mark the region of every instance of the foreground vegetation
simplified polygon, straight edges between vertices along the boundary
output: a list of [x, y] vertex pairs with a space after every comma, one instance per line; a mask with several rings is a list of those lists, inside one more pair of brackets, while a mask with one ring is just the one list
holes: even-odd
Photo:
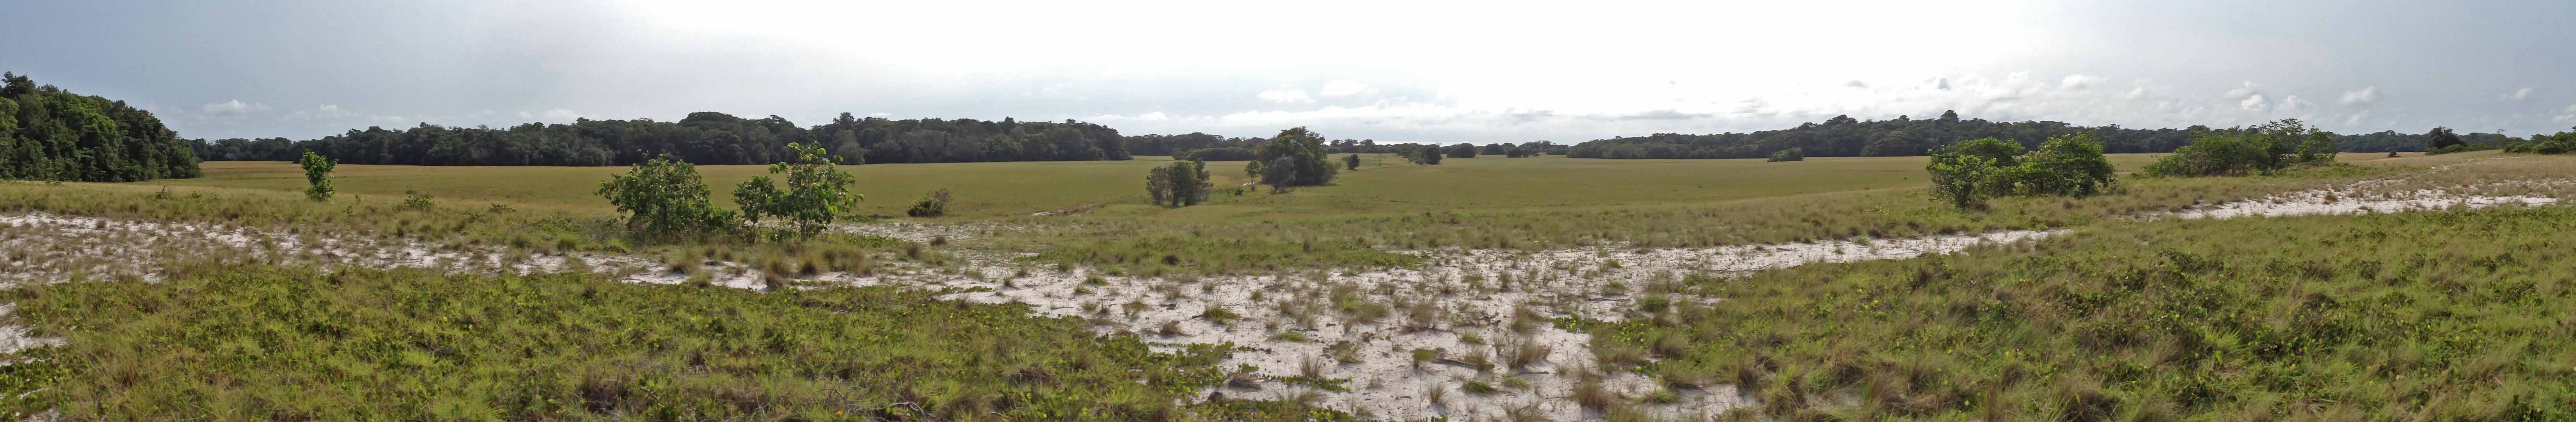
[[62, 346], [33, 350], [0, 371], [10, 409], [21, 416], [51, 408], [67, 419], [190, 419], [212, 415], [256, 419], [355, 420], [591, 420], [1109, 419], [1122, 420], [1304, 417], [1304, 408], [1258, 401], [1182, 405], [1219, 380], [1221, 351], [1203, 346], [1176, 353], [1156, 353], [1133, 337], [1098, 337], [1080, 319], [1032, 318], [1025, 306], [941, 302], [932, 293], [893, 287], [819, 289], [765, 294], [728, 288], [622, 284], [585, 275], [501, 276], [442, 275], [412, 270], [319, 273], [309, 268], [193, 266], [172, 282], [90, 281], [20, 288], [6, 293], [16, 303], [15, 322], [69, 341]]
[[2576, 241], [2576, 209], [2542, 207], [2468, 212], [2112, 224], [2029, 245], [1907, 260], [1805, 266], [1735, 278], [1693, 278], [1686, 287], [1727, 300], [1643, 310], [1653, 316], [1595, 328], [1594, 346], [1611, 363], [1654, 374], [1675, 388], [1731, 383], [1763, 400], [1762, 413], [1799, 420], [1830, 414], [1852, 419], [2105, 420], [2568, 420], [2576, 414], [2576, 296], [2576, 274], [2560, 264], [2576, 259], [2564, 246]]

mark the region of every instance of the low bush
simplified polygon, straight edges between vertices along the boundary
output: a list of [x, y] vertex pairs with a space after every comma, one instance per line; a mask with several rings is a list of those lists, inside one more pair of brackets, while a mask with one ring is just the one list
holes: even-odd
[[2236, 128], [2199, 133], [2191, 144], [2177, 149], [2174, 153], [2144, 167], [2143, 173], [2152, 176], [2187, 177], [2226, 176], [2273, 173], [2293, 165], [2332, 163], [2336, 149], [2330, 136], [2295, 119], [2284, 120], [2248, 128]]
[[[653, 240], [673, 240], [730, 230], [735, 224], [735, 213], [715, 207], [709, 199], [709, 191], [692, 164], [664, 155], [632, 166], [629, 171], [601, 183], [596, 193], [606, 198], [621, 212], [628, 214], [625, 220], [628, 231], [638, 237]], [[743, 198], [744, 193], [737, 190], [737, 200]], [[771, 187], [770, 193], [757, 195], [776, 195]]]
[[298, 162], [305, 172], [309, 187], [304, 191], [308, 198], [315, 201], [327, 201], [333, 196], [335, 189], [328, 175], [335, 169], [336, 165], [331, 159], [310, 151], [304, 152]]
[[855, 179], [850, 173], [836, 167], [840, 157], [832, 155], [819, 145], [809, 146], [790, 142], [787, 147], [794, 156], [793, 161], [771, 164], [768, 169], [769, 174], [785, 174], [787, 187], [782, 191], [766, 176], [757, 176], [739, 185], [733, 196], [745, 217], [755, 223], [765, 216], [777, 216], [793, 221], [800, 235], [813, 236], [859, 202], [865, 195], [848, 192]]
[[2018, 144], [1991, 138], [1959, 142], [1935, 152], [1927, 166], [1935, 187], [1932, 196], [1948, 201], [1957, 208], [1976, 208], [1990, 197], [2004, 195], [2086, 197], [2104, 193], [2113, 186], [2114, 168], [2103, 154], [2103, 146], [2090, 132], [2049, 138], [2038, 150], [2025, 154]]
[[945, 189], [939, 189], [924, 195], [907, 212], [908, 216], [919, 218], [939, 217], [944, 216], [951, 197], [949, 190]]

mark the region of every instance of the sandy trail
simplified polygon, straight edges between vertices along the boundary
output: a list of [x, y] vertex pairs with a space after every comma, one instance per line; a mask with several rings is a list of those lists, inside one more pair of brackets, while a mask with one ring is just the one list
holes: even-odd
[[[1587, 334], [1568, 331], [1551, 322], [1562, 317], [1614, 321], [1649, 315], [1639, 309], [1657, 301], [1718, 300], [1665, 290], [1688, 275], [1727, 276], [1811, 263], [1910, 258], [2041, 239], [2065, 232], [2014, 230], [1979, 234], [1698, 248], [1582, 248], [1539, 251], [1469, 250], [1412, 251], [1428, 263], [1421, 269], [1319, 270], [1279, 274], [1188, 277], [1141, 277], [1036, 267], [1008, 254], [964, 252], [964, 263], [942, 268], [903, 262], [872, 274], [824, 273], [800, 279], [807, 284], [886, 285], [965, 289], [947, 298], [985, 303], [1027, 303], [1038, 315], [1085, 318], [1106, 335], [1135, 335], [1161, 347], [1230, 343], [1239, 347], [1220, 367], [1252, 366], [1243, 378], [1208, 393], [1255, 399], [1308, 397], [1314, 404], [1382, 419], [1538, 417], [1549, 421], [1599, 417], [1571, 399], [1582, 373], [1601, 374]], [[406, 239], [351, 236], [197, 223], [136, 222], [36, 213], [0, 217], [0, 281], [18, 283], [125, 277], [156, 280], [160, 263], [196, 259], [335, 266], [402, 267], [493, 273], [598, 272], [636, 283], [681, 283], [690, 275], [670, 272], [654, 257], [582, 253], [524, 252], [496, 246], [432, 245]], [[2558, 199], [2532, 196], [2476, 196], [2431, 189], [2356, 195], [2369, 186], [2346, 186], [2205, 206], [2140, 219], [2265, 217], [2435, 210], [2554, 204]], [[1679, 402], [1644, 407], [1663, 417], [1694, 418], [1756, 404], [1727, 385], [1678, 390]], [[853, 226], [844, 230], [922, 242], [963, 238], [996, 227], [901, 224]], [[742, 263], [713, 261], [699, 265], [716, 285], [752, 289], [764, 287], [762, 270]], [[1628, 398], [1664, 389], [1648, 375], [1606, 370], [1602, 387]], [[0, 326], [0, 352], [56, 344], [61, 340], [29, 337], [22, 327]], [[1470, 394], [1460, 388], [1472, 379], [1502, 388], [1495, 393]], [[1416, 349], [1429, 350], [1433, 358], [1416, 364]], [[1319, 388], [1318, 378], [1346, 390]]]

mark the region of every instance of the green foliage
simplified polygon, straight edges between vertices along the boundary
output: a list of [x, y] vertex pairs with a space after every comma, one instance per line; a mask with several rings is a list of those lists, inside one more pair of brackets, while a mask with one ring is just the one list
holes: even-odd
[[435, 209], [436, 205], [434, 199], [428, 194], [408, 190], [405, 192], [406, 198], [401, 205], [397, 206], [396, 210], [407, 211], [427, 211]]
[[2020, 166], [2010, 170], [2014, 193], [2024, 195], [2087, 197], [2107, 191], [2114, 182], [2115, 169], [2103, 153], [2103, 147], [2090, 132], [2054, 137], [2041, 144], [2039, 148], [2019, 158]]
[[1263, 180], [1283, 189], [1289, 186], [1315, 186], [1328, 184], [1334, 176], [1337, 169], [1327, 164], [1327, 155], [1323, 137], [1302, 127], [1284, 130], [1257, 149], [1259, 160], [1268, 162], [1263, 169]]
[[2334, 158], [2335, 148], [2328, 134], [2305, 125], [2297, 119], [2286, 119], [2248, 128], [2235, 128], [2203, 133], [2189, 145], [2180, 148], [2165, 158], [2144, 168], [2145, 175], [2198, 177], [2273, 173], [2292, 165], [2331, 163]]
[[1171, 155], [1175, 160], [1188, 161], [1244, 161], [1259, 160], [1258, 155], [1253, 148], [1233, 147], [1224, 147], [1222, 148], [1205, 148], [1182, 151]]
[[1410, 162], [1419, 165], [1439, 165], [1446, 154], [1438, 145], [1421, 145], [1416, 147], [1403, 149], [1398, 152]]
[[[757, 223], [763, 216], [778, 216], [793, 222], [801, 235], [810, 236], [821, 231], [865, 196], [848, 191], [856, 177], [836, 166], [839, 157], [831, 155], [818, 145], [810, 146], [791, 142], [786, 147], [793, 152], [794, 161], [771, 164], [768, 169], [769, 174], [786, 174], [787, 186], [783, 191], [775, 187], [767, 176], [756, 177], [739, 185], [734, 197], [745, 217]], [[940, 211], [944, 213], [944, 200]]]
[[1476, 158], [1480, 152], [1475, 145], [1467, 143], [1459, 143], [1446, 148], [1446, 153], [1448, 158]]
[[924, 195], [912, 207], [908, 209], [906, 214], [911, 217], [922, 218], [937, 217], [946, 215], [947, 207], [950, 202], [951, 195], [948, 189], [939, 189]]
[[1932, 197], [1947, 201], [1955, 207], [1964, 209], [1982, 206], [1999, 189], [1995, 186], [2000, 180], [2001, 168], [1994, 159], [1981, 155], [1946, 150], [1932, 156], [1926, 167], [1934, 186]]
[[1167, 166], [1157, 167], [1149, 170], [1148, 185], [1149, 194], [1154, 204], [1175, 207], [1195, 205], [1207, 201], [1212, 187], [1203, 162], [1191, 161], [1179, 161]]
[[301, 142], [283, 140], [233, 140], [199, 144], [207, 156], [233, 160], [292, 160], [271, 154], [304, 150], [318, 151], [352, 164], [609, 166], [639, 163], [663, 154], [697, 164], [766, 164], [798, 159], [790, 143], [829, 148], [842, 164], [1014, 161], [1078, 161], [1130, 159], [1115, 128], [1073, 121], [1054, 122], [982, 121], [970, 119], [893, 120], [871, 117], [861, 118], [845, 113], [822, 125], [802, 126], [775, 116], [749, 119], [718, 112], [695, 112], [678, 121], [585, 119], [567, 124], [521, 124], [505, 128], [453, 127], [424, 124], [408, 129], [369, 128]]
[[[631, 166], [628, 172], [601, 183], [596, 193], [605, 198], [621, 212], [627, 214], [626, 227], [630, 233], [647, 239], [662, 240], [682, 239], [730, 229], [734, 224], [734, 213], [716, 207], [709, 201], [709, 190], [698, 174], [694, 165], [665, 156]], [[738, 200], [744, 197], [737, 191]]]
[[2518, 140], [2507, 143], [2504, 149], [2506, 152], [2521, 153], [2554, 154], [2563, 154], [2576, 151], [2576, 131], [2571, 131], [2547, 135], [2537, 134], [2532, 135], [2528, 140]]
[[1245, 172], [1247, 176], [1256, 180], [1261, 180], [1265, 165], [1263, 161], [1256, 160], [1246, 163]]
[[1934, 184], [1933, 196], [1961, 209], [1981, 207], [1990, 197], [2004, 195], [2086, 197], [2102, 193], [2113, 184], [2114, 167], [2102, 152], [2102, 147], [2090, 133], [2051, 137], [2038, 150], [2025, 153], [2020, 145], [1989, 138], [1956, 143], [1936, 152], [1926, 167]]
[[1771, 153], [1767, 161], [1772, 162], [1803, 161], [1805, 157], [1802, 148], [1791, 148]]
[[1345, 170], [1356, 171], [1360, 167], [1361, 160], [1357, 154], [1350, 154], [1345, 157], [1344, 162], [1345, 166], [1344, 167]]
[[2459, 146], [2465, 149], [2465, 143], [2452, 129], [2445, 127], [2435, 127], [2425, 135], [2427, 143], [2426, 147], [2428, 151], [2441, 151], [2448, 147]]
[[960, 420], [1165, 419], [1187, 414], [1237, 412], [1185, 404], [1221, 379], [1214, 347], [1163, 353], [1132, 337], [1098, 336], [1079, 318], [1033, 318], [1026, 306], [940, 301], [940, 292], [890, 287], [832, 288], [766, 294], [738, 289], [620, 283], [589, 275], [500, 276], [442, 275], [413, 270], [356, 270], [324, 274], [301, 268], [209, 267], [166, 281], [97, 281], [12, 289], [18, 323], [70, 341], [12, 358], [45, 357], [0, 369], [0, 380], [33, 381], [36, 388], [11, 385], [6, 410], [26, 414], [56, 410], [66, 420], [183, 420], [218, 415], [257, 420]]
[[307, 151], [298, 162], [304, 171], [309, 185], [305, 191], [306, 196], [310, 199], [316, 201], [328, 201], [333, 195], [335, 190], [329, 176], [336, 166], [334, 162], [327, 158], [313, 152]]
[[194, 149], [148, 111], [129, 106], [125, 102], [72, 93], [50, 85], [40, 86], [26, 76], [0, 72], [0, 136], [0, 179], [112, 182], [129, 182], [168, 178], [193, 178], [202, 175]]

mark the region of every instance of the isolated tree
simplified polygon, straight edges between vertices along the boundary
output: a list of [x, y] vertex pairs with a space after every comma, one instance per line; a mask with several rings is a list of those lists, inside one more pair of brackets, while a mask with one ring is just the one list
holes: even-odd
[[818, 233], [848, 209], [855, 207], [857, 202], [864, 199], [864, 195], [849, 192], [848, 187], [856, 180], [853, 175], [836, 167], [837, 158], [818, 145], [811, 146], [790, 142], [787, 146], [792, 153], [793, 161], [774, 163], [768, 167], [771, 174], [785, 174], [788, 184], [782, 192], [768, 176], [757, 176], [737, 186], [735, 200], [749, 220], [757, 223], [763, 215], [782, 217], [795, 223], [798, 233], [807, 237]]
[[1262, 175], [1265, 171], [1265, 165], [1263, 161], [1255, 160], [1247, 163], [1245, 169], [1246, 175], [1256, 181], [1264, 180]]
[[1158, 166], [1149, 169], [1146, 185], [1151, 203], [1159, 206], [1175, 204], [1179, 201], [1172, 201], [1173, 183], [1171, 172], [1173, 168], [1162, 166]]
[[[1204, 203], [1209, 199], [1213, 184], [1213, 180], [1210, 176], [1203, 161], [1192, 160], [1187, 162], [1187, 172], [1192, 176], [1187, 183], [1176, 183], [1174, 187], [1175, 197], [1186, 199], [1187, 205], [1194, 205]], [[1180, 164], [1175, 164], [1175, 171], [1179, 171]]]
[[1351, 154], [1346, 156], [1344, 160], [1345, 170], [1355, 171], [1359, 168], [1361, 160], [1357, 154]]
[[602, 182], [597, 192], [622, 212], [629, 214], [626, 220], [627, 229], [637, 236], [650, 239], [666, 239], [720, 230], [730, 226], [734, 219], [733, 213], [714, 206], [709, 199], [709, 190], [692, 165], [664, 154], [651, 160], [632, 165], [627, 173], [613, 176], [611, 180]]
[[2435, 127], [2426, 134], [2428, 151], [2441, 150], [2447, 147], [2465, 145], [2460, 136], [2454, 133], [2452, 129], [2445, 127]]
[[2013, 170], [2011, 183], [2016, 192], [2023, 195], [2045, 195], [2085, 197], [2105, 192], [2114, 182], [2114, 167], [2103, 154], [2104, 147], [2091, 132], [2052, 137], [2038, 148], [2021, 157], [2019, 168]]
[[316, 201], [326, 201], [332, 198], [335, 190], [328, 175], [335, 169], [336, 164], [328, 158], [313, 152], [308, 151], [303, 153], [299, 162], [307, 177], [309, 185], [305, 192], [309, 199]]
[[1270, 162], [1264, 166], [1264, 181], [1272, 180], [1271, 173], [1283, 174], [1289, 177], [1280, 180], [1288, 186], [1302, 186], [1323, 185], [1329, 183], [1337, 169], [1327, 163], [1326, 141], [1321, 135], [1311, 132], [1302, 126], [1282, 131], [1256, 150], [1259, 160]]

